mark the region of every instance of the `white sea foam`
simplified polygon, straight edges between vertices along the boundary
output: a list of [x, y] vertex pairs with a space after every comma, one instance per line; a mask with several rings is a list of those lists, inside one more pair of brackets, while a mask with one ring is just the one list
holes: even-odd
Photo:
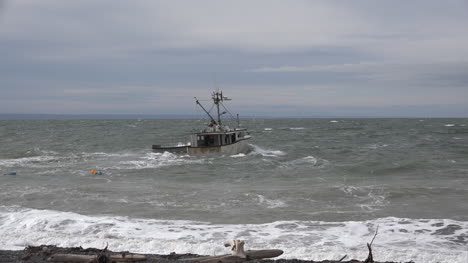
[[272, 128], [264, 128], [264, 131], [272, 131]]
[[253, 155], [259, 154], [265, 157], [277, 157], [286, 155], [286, 153], [282, 151], [278, 150], [276, 150], [264, 149], [259, 146], [251, 144], [249, 144], [253, 151], [248, 154]]
[[321, 158], [317, 158], [313, 156], [307, 156], [301, 158], [289, 161], [282, 163], [279, 167], [282, 169], [295, 169], [299, 167], [300, 166], [304, 166], [322, 168], [329, 164], [329, 161]]
[[308, 156], [304, 157], [298, 160], [296, 160], [295, 164], [302, 163], [310, 163], [308, 164], [316, 165], [318, 161], [315, 157], [311, 156]]
[[32, 151], [28, 151], [27, 154], [40, 154], [36, 156], [31, 156], [12, 159], [0, 159], [0, 167], [12, 167], [55, 168], [66, 167], [72, 165], [77, 162], [84, 161], [88, 161], [89, 159], [96, 160], [117, 160], [127, 158], [133, 156], [139, 156], [135, 153], [115, 153], [93, 152], [70, 153], [63, 155], [53, 151], [48, 151], [35, 149]]
[[306, 128], [303, 127], [291, 127], [290, 130], [302, 130]]
[[448, 127], [452, 127], [456, 125], [454, 124], [445, 124], [444, 126]]
[[333, 123], [337, 123], [339, 121], [335, 120], [332, 120], [329, 122]]
[[256, 198], [258, 198], [258, 203], [266, 205], [267, 208], [274, 208], [287, 207], [287, 205], [283, 200], [275, 199], [268, 199], [263, 196], [263, 195], [258, 194], [257, 193]]
[[365, 211], [375, 211], [380, 209], [388, 205], [390, 203], [387, 199], [388, 195], [382, 187], [376, 186], [364, 186], [342, 185], [338, 185], [337, 188], [348, 196], [356, 199], [356, 203], [358, 207]]
[[373, 144], [371, 144], [366, 147], [366, 148], [375, 150], [375, 149], [387, 147], [388, 145], [389, 144], [375, 143]]
[[192, 158], [187, 155], [179, 155], [168, 152], [160, 153], [153, 153], [151, 152], [139, 157], [138, 160], [122, 161], [114, 168], [121, 169], [138, 169], [157, 168], [165, 166], [178, 165], [191, 164], [200, 163], [204, 163], [205, 161], [204, 159]]
[[[73, 169], [67, 173], [74, 173], [82, 175], [88, 173], [88, 168], [93, 169], [97, 168], [101, 170], [116, 169], [134, 169], [157, 168], [165, 166], [204, 163], [206, 159], [194, 158], [187, 155], [178, 155], [167, 152], [161, 153], [146, 152], [142, 153], [134, 152], [109, 153], [103, 152], [92, 152], [70, 153], [63, 155], [50, 151], [40, 151], [43, 155], [10, 159], [0, 159], [0, 168], [8, 169], [21, 167], [45, 169], [47, 170], [36, 171], [37, 175], [49, 171], [54, 171], [59, 173], [64, 172], [62, 168], [66, 169], [77, 165], [77, 163], [82, 163], [87, 167], [82, 170]], [[34, 151], [36, 153], [39, 151]]]
[[346, 253], [350, 259], [364, 259], [367, 255], [366, 243], [371, 240], [378, 225], [379, 231], [373, 245], [374, 259], [378, 261], [400, 261], [465, 263], [467, 259], [466, 247], [468, 232], [468, 222], [445, 219], [407, 219], [390, 217], [366, 221], [333, 222], [311, 221], [280, 221], [262, 224], [214, 224], [203, 222], [168, 220], [140, 219], [125, 217], [95, 216], [87, 216], [74, 213], [0, 206], [0, 249], [22, 249], [26, 246], [42, 244], [64, 246], [104, 247], [107, 242], [112, 250], [126, 250], [143, 253], [192, 253], [216, 255], [228, 252], [222, 245], [225, 240], [236, 239], [246, 240], [246, 246], [250, 249], [277, 248], [284, 250], [283, 258], [295, 258], [311, 260], [337, 259]]
[[238, 153], [240, 154], [232, 155], [229, 157], [236, 158], [243, 157], [247, 156], [243, 153]]
[[98, 156], [107, 157], [124, 157], [133, 156], [136, 154], [134, 153], [125, 152], [121, 153], [114, 153], [96, 152], [82, 152], [77, 156], [82, 157], [94, 157]]
[[44, 156], [39, 156], [27, 157], [12, 159], [0, 159], [0, 167], [22, 167], [26, 166], [31, 167], [38, 167], [46, 165], [47, 165], [47, 163], [55, 162], [54, 166], [60, 165], [57, 163], [64, 157], [56, 156], [50, 156], [46, 155]]

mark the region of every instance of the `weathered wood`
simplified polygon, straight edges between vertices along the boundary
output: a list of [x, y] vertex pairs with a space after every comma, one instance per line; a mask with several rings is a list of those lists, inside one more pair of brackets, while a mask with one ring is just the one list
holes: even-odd
[[367, 245], [369, 252], [368, 256], [364, 262], [365, 263], [374, 263], [372, 252], [371, 246], [368, 242]]
[[248, 259], [232, 255], [226, 255], [224, 256], [214, 257], [200, 261], [197, 262], [202, 263], [238, 263], [246, 261]]
[[232, 255], [209, 256], [190, 258], [183, 258], [178, 260], [183, 261], [188, 261], [200, 263], [232, 263], [245, 261], [258, 259], [271, 258], [276, 257], [284, 253], [282, 250], [275, 249], [263, 250], [252, 250], [244, 251], [244, 246], [245, 242], [242, 240], [232, 240], [224, 243], [224, 246], [231, 247]]
[[246, 251], [247, 258], [250, 259], [257, 259], [270, 258], [277, 257], [283, 254], [283, 251], [278, 249], [269, 249], [267, 250], [250, 250]]
[[124, 254], [114, 254], [110, 256], [111, 260], [117, 262], [131, 262], [144, 261], [146, 260], [146, 256], [145, 255], [133, 254], [126, 254], [122, 253]]
[[[282, 250], [275, 249], [271, 249], [269, 250], [249, 250], [245, 252], [246, 256], [247, 257], [242, 259], [245, 260], [251, 260], [256, 259], [271, 258], [279, 256], [284, 253], [283, 252]], [[232, 256], [234, 255], [221, 255], [219, 256], [209, 256], [190, 258], [183, 258], [178, 260], [182, 261], [203, 262], [208, 263], [204, 260], [208, 260], [226, 258], [226, 260], [233, 260], [225, 257]], [[239, 258], [241, 257], [236, 257]]]
[[[49, 259], [49, 261], [56, 262], [63, 262], [86, 263], [91, 263], [98, 262], [98, 255], [90, 255], [68, 254], [53, 254]], [[146, 255], [131, 254], [115, 254], [110, 256], [110, 261], [115, 262], [131, 262], [146, 261]], [[99, 255], [102, 257], [104, 255]]]
[[340, 262], [344, 260], [347, 256], [348, 255], [345, 255], [340, 259], [337, 261]]
[[227, 253], [226, 255], [218, 256], [205, 256], [189, 258], [183, 258], [177, 259], [180, 261], [185, 261], [198, 262], [206, 259], [217, 258], [221, 257], [228, 256]]
[[87, 255], [69, 254], [53, 254], [49, 259], [49, 261], [56, 262], [65, 262], [84, 263], [90, 263], [97, 262], [97, 255]]
[[225, 247], [231, 247], [232, 255], [235, 256], [242, 258], [246, 258], [246, 255], [244, 250], [244, 246], [245, 242], [241, 240], [234, 240], [226, 242], [224, 244]]
[[378, 224], [374, 235], [370, 243], [371, 244], [367, 243], [367, 245], [369, 252], [368, 256], [364, 262], [365, 263], [374, 263], [372, 252], [372, 248], [371, 247], [374, 240], [378, 233], [378, 229], [379, 227]]

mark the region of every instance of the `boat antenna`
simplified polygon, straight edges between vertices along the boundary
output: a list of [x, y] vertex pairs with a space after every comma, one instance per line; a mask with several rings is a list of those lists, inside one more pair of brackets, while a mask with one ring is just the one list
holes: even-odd
[[[213, 101], [217, 108], [217, 110], [218, 124], [221, 125], [221, 115], [226, 113], [226, 111], [222, 112], [220, 112], [220, 104], [225, 100], [227, 101], [232, 100], [226, 97], [224, 97], [222, 92], [216, 91], [217, 92], [213, 92], [212, 97]], [[223, 106], [224, 108], [224, 105]]]
[[219, 103], [222, 99], [222, 94], [220, 97], [220, 93], [217, 91], [215, 92], [213, 92], [212, 97], [213, 101], [217, 108], [217, 112], [218, 124], [221, 125], [221, 117], [220, 112]]
[[206, 114], [210, 117], [211, 121], [215, 122], [214, 118], [210, 115], [210, 114], [203, 106], [196, 97], [194, 97], [196, 101], [196, 104], [200, 106]]

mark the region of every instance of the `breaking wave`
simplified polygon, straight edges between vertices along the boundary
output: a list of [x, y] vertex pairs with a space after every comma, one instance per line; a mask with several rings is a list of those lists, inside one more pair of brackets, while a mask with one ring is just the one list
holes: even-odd
[[[0, 210], [0, 233], [3, 237], [0, 241], [0, 249], [20, 250], [29, 245], [42, 245], [104, 247], [107, 242], [112, 250], [125, 250], [142, 253], [195, 253], [205, 255], [217, 255], [227, 253], [222, 245], [224, 241], [234, 239], [244, 239], [249, 249], [279, 248], [285, 251], [283, 258], [296, 258], [309, 260], [337, 259], [346, 253], [350, 259], [364, 259], [367, 254], [366, 243], [371, 240], [378, 226], [378, 234], [374, 242], [374, 259], [378, 261], [451, 262], [466, 262], [467, 256], [466, 247], [468, 243], [468, 222], [445, 219], [414, 219], [390, 217], [364, 221], [326, 222], [320, 221], [280, 221], [262, 224], [214, 224], [206, 222], [173, 220], [142, 219], [126, 217], [88, 216], [75, 213], [2, 206]], [[260, 203], [269, 201], [258, 196]]]
[[278, 150], [273, 150], [261, 148], [260, 146], [249, 144], [252, 149], [252, 151], [248, 154], [255, 155], [261, 155], [265, 157], [276, 157], [285, 156], [286, 154], [285, 152]]

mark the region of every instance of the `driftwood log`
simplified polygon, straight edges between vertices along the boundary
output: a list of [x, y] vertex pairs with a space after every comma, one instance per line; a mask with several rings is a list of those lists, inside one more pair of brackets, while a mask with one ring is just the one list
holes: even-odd
[[97, 259], [97, 255], [88, 255], [68, 254], [53, 254], [49, 259], [49, 261], [54, 262], [67, 262], [86, 263], [91, 263], [98, 262]]
[[108, 256], [103, 256], [107, 258], [106, 260], [102, 257], [101, 261], [98, 260], [99, 256], [97, 255], [89, 255], [67, 254], [53, 254], [49, 259], [49, 261], [54, 262], [67, 262], [82, 263], [86, 263], [117, 262], [131, 262], [146, 261], [146, 255], [130, 254], [116, 254]]
[[244, 251], [244, 246], [245, 242], [240, 240], [232, 240], [224, 243], [225, 247], [231, 247], [232, 254], [230, 255], [210, 256], [190, 258], [184, 258], [179, 260], [184, 261], [190, 261], [196, 263], [232, 263], [241, 262], [249, 260], [269, 258], [280, 256], [284, 251], [276, 249], [264, 250], [252, 250]]

